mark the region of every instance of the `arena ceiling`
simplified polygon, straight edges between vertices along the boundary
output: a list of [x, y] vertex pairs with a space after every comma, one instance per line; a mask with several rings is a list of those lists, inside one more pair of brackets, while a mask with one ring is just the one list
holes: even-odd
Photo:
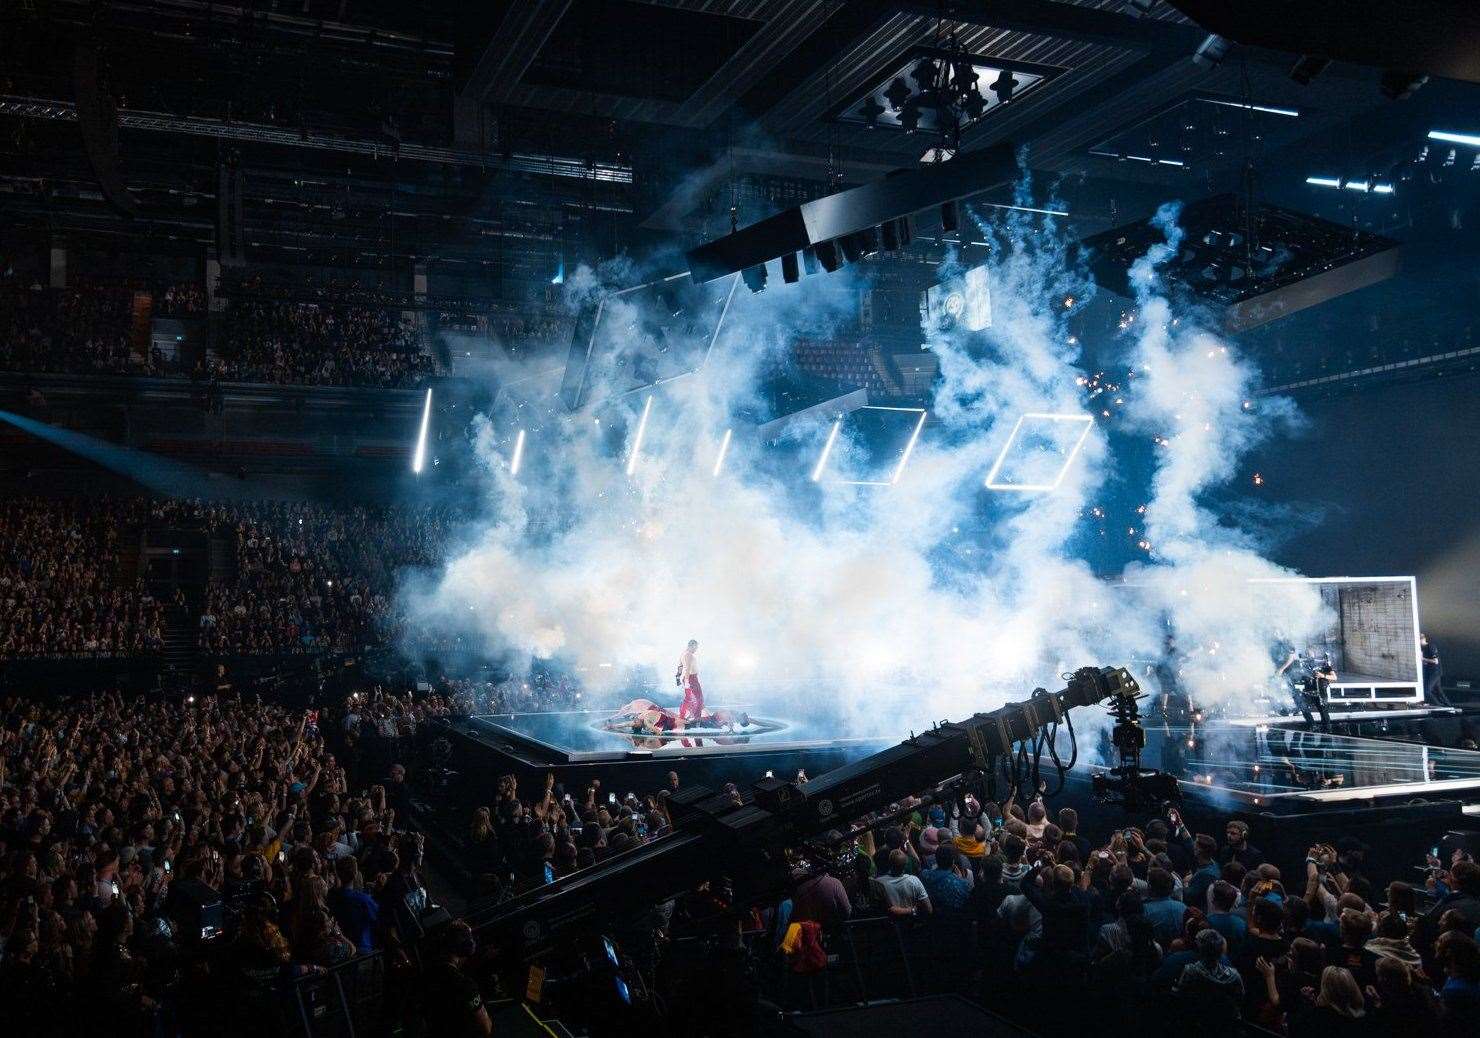
[[1239, 45], [1213, 68], [1191, 60], [1207, 33], [1163, 0], [520, 0], [498, 5], [450, 0], [239, 0], [236, 5], [189, 0], [37, 0], [9, 7], [0, 57], [9, 69], [0, 103], [0, 188], [53, 220], [83, 209], [98, 223], [113, 219], [83, 190], [88, 174], [65, 118], [15, 101], [70, 102], [69, 49], [81, 40], [98, 42], [123, 111], [169, 115], [150, 127], [123, 130], [121, 162], [150, 219], [180, 219], [206, 235], [199, 203], [212, 201], [216, 164], [229, 148], [252, 170], [249, 220], [279, 247], [299, 248], [320, 238], [351, 252], [476, 257], [489, 242], [529, 243], [547, 255], [572, 234], [595, 238], [597, 252], [635, 246], [644, 232], [709, 233], [737, 202], [737, 179], [772, 178], [740, 216], [750, 220], [789, 195], [822, 194], [830, 182], [863, 180], [920, 161], [933, 136], [839, 118], [848, 105], [887, 82], [914, 49], [955, 41], [976, 60], [1014, 62], [1052, 70], [1042, 84], [992, 109], [962, 135], [966, 150], [1006, 140], [1022, 146], [1029, 167], [1082, 196], [1076, 215], [1099, 230], [1169, 192], [1207, 194], [1303, 164], [1343, 165], [1353, 174], [1400, 157], [1435, 85], [1410, 102], [1389, 102], [1379, 90], [1380, 70], [1336, 63], [1305, 87], [1290, 79], [1291, 55]]

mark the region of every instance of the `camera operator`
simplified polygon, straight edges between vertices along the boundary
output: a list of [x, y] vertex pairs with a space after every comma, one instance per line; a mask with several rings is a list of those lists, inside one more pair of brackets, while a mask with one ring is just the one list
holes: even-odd
[[467, 923], [459, 921], [450, 924], [438, 935], [436, 956], [427, 969], [423, 980], [427, 1034], [457, 1038], [468, 1036], [486, 1036], [492, 1034], [492, 1023], [477, 983], [465, 970], [478, 951], [476, 939]]

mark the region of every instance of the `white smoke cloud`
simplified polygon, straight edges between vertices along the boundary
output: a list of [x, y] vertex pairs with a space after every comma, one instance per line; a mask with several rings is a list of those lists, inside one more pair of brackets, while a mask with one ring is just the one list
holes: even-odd
[[[708, 699], [786, 718], [832, 716], [840, 733], [893, 735], [1017, 699], [1078, 665], [1157, 659], [1169, 630], [1187, 657], [1180, 669], [1194, 693], [1211, 699], [1248, 695], [1272, 670], [1267, 647], [1281, 633], [1296, 639], [1316, 626], [1320, 606], [1315, 593], [1283, 592], [1274, 606], [1249, 592], [1248, 578], [1284, 574], [1260, 556], [1251, 538], [1218, 518], [1205, 499], [1286, 412], [1244, 407], [1255, 373], [1191, 315], [1177, 315], [1157, 284], [1154, 255], [1136, 270], [1138, 321], [1126, 361], [1138, 375], [1126, 389], [1128, 420], [1139, 434], [1163, 437], [1144, 519], [1150, 554], [1121, 581], [1102, 579], [1072, 550], [1086, 512], [1117, 466], [1105, 428], [1097, 422], [1055, 493], [987, 493], [981, 483], [1020, 414], [1087, 414], [1080, 349], [1066, 330], [1066, 297], [1086, 298], [1095, 288], [1069, 261], [1054, 222], [1015, 213], [981, 226], [989, 241], [993, 326], [981, 334], [925, 329], [941, 371], [924, 436], [898, 486], [860, 487], [807, 479], [828, 421], [802, 431], [793, 471], [748, 432], [761, 374], [805, 330], [826, 333], [850, 307], [848, 272], [738, 294], [707, 368], [658, 390], [640, 456], [630, 479], [623, 466], [643, 393], [612, 409], [558, 415], [555, 402], [478, 419], [470, 442], [488, 475], [486, 513], [470, 541], [434, 580], [406, 587], [403, 604], [428, 628], [463, 632], [513, 662], [550, 658], [576, 669], [597, 692], [635, 670], [665, 676], [688, 638], [698, 638]], [[522, 472], [511, 477], [506, 460], [515, 424], [535, 423]], [[599, 292], [609, 274], [582, 270], [567, 280], [574, 292]], [[720, 439], [736, 430], [721, 477], [710, 475]], [[983, 514], [992, 522], [974, 544], [954, 531], [981, 529]], [[1171, 211], [1161, 221], [1175, 235]]]

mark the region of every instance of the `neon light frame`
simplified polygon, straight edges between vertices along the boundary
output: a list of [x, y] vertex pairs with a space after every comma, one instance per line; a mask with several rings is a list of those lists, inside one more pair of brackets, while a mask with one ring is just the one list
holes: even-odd
[[[919, 414], [918, 418], [899, 460], [895, 465], [892, 477], [888, 480], [859, 480], [833, 479], [828, 482], [844, 485], [865, 486], [893, 486], [898, 483], [917, 443], [928, 415], [928, 410], [923, 408], [874, 405], [864, 405], [854, 410], [870, 410]], [[824, 472], [842, 421], [841, 415], [835, 421], [812, 477], [812, 482], [819, 482]]]
[[[993, 491], [1034, 492], [1052, 492], [1058, 488], [1078, 454], [1093, 425], [1093, 418], [1086, 414], [1033, 413], [1020, 415], [990, 471], [984, 484], [985, 488]], [[1040, 484], [997, 483], [996, 479], [1024, 423], [1028, 419], [1057, 422], [1084, 422], [1084, 428], [1074, 443], [1057, 476], [1052, 483]]]

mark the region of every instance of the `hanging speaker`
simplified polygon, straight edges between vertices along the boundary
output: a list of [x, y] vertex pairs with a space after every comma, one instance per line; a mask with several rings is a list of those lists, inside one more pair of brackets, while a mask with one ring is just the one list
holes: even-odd
[[958, 228], [958, 209], [955, 201], [949, 201], [941, 205], [940, 212], [942, 230], [946, 232], [955, 232]]
[[824, 270], [830, 273], [835, 272], [841, 264], [837, 243], [832, 241], [818, 243], [815, 247], [815, 253], [818, 261]]
[[76, 109], [85, 152], [93, 172], [104, 195], [117, 210], [129, 216], [137, 215], [137, 203], [129, 193], [119, 168], [119, 120], [116, 106], [99, 85], [97, 50], [89, 45], [79, 44], [74, 51], [73, 76]]
[[781, 268], [784, 282], [790, 284], [799, 281], [800, 274], [797, 253], [790, 252], [781, 256]]

